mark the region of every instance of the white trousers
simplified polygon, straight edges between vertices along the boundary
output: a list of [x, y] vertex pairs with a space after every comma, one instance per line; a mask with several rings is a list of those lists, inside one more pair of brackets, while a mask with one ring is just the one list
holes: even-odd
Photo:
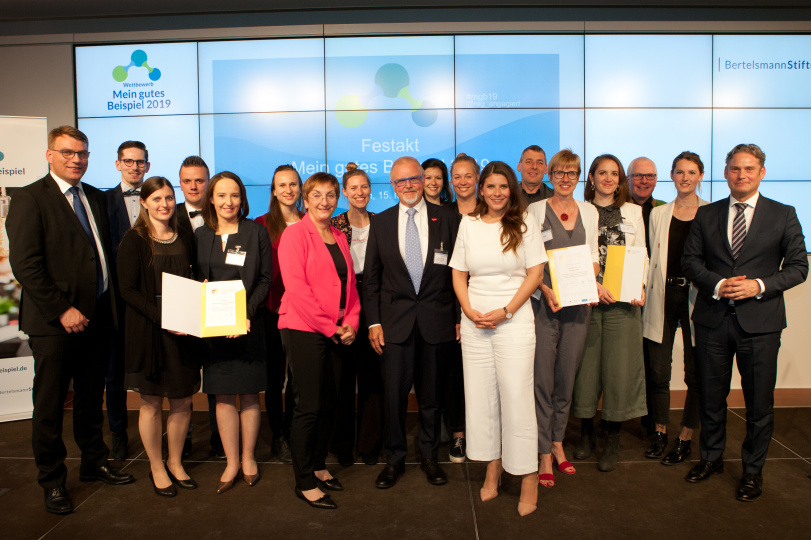
[[[504, 469], [512, 475], [523, 475], [538, 471], [538, 443], [534, 396], [534, 363], [535, 341], [534, 318], [530, 303], [528, 302], [516, 312], [511, 320], [503, 322], [494, 330], [477, 329], [472, 321], [462, 314], [461, 335], [466, 403], [466, 454], [471, 460], [488, 461], [501, 458]], [[511, 298], [476, 297], [470, 294], [471, 306], [482, 313], [492, 310], [494, 305], [504, 306]]]

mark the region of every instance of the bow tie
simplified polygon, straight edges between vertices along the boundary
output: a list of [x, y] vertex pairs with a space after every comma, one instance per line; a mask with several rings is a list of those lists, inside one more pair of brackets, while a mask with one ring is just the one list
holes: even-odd
[[194, 218], [201, 214], [203, 212], [200, 210], [196, 210], [189, 212], [189, 218]]
[[132, 188], [134, 189], [130, 189], [123, 192], [123, 196], [125, 197], [140, 196], [140, 189], [138, 189]]

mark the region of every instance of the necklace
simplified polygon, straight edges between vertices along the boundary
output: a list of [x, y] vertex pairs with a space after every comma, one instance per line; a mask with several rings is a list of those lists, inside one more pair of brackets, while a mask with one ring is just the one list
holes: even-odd
[[175, 233], [170, 238], [165, 240], [157, 238], [151, 235], [150, 236], [152, 239], [154, 241], [161, 244], [171, 244], [175, 242], [178, 236], [177, 232], [173, 232]]
[[[569, 215], [567, 212], [561, 212], [559, 216], [562, 222], [563, 221], [564, 222], [568, 220], [570, 216]], [[554, 206], [553, 204], [553, 210], [554, 208], [555, 204]]]

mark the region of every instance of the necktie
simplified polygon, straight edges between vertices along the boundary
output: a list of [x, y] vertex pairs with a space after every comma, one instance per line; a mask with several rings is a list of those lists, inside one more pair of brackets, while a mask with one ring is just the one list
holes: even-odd
[[140, 189], [138, 189], [132, 188], [134, 189], [127, 190], [123, 192], [123, 196], [128, 197], [134, 196], [139, 197], [140, 195]]
[[96, 269], [97, 297], [103, 292], [103, 273], [101, 267], [101, 262], [95, 238], [91, 228], [88, 215], [79, 195], [79, 188], [75, 186], [69, 189], [73, 198], [73, 208], [78, 219], [87, 236], [90, 243], [93, 249], [95, 256]]
[[746, 237], [746, 223], [744, 211], [747, 206], [745, 203], [734, 203], [737, 211], [733, 221], [732, 236], [731, 248], [732, 247], [733, 258], [737, 258], [738, 255]]
[[193, 219], [194, 218], [201, 214], [203, 212], [200, 210], [194, 210], [190, 212], [189, 213], [189, 217]]
[[405, 234], [405, 242], [406, 266], [413, 283], [416, 293], [419, 294], [421, 280], [423, 272], [423, 267], [420, 242], [419, 234], [414, 217], [416, 213], [416, 209], [410, 207], [407, 211], [408, 217]]

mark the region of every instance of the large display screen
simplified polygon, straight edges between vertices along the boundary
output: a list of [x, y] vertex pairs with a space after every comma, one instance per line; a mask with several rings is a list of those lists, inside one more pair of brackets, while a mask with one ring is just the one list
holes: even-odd
[[[591, 160], [603, 153], [615, 154], [625, 164], [642, 155], [656, 162], [660, 178], [653, 196], [668, 201], [676, 196], [669, 175], [672, 159], [683, 150], [698, 152], [706, 165], [701, 197], [716, 201], [729, 195], [723, 176], [725, 154], [737, 143], [756, 143], [767, 153], [767, 173], [760, 190], [764, 195], [790, 204], [811, 195], [811, 181], [802, 162], [806, 129], [811, 121], [811, 36], [743, 35], [445, 35], [433, 36], [298, 38], [188, 43], [163, 43], [76, 47], [76, 97], [79, 128], [88, 134], [93, 154], [85, 180], [101, 188], [114, 187], [121, 179], [114, 166], [116, 147], [125, 140], [141, 140], [147, 145], [153, 173], [177, 182], [179, 164], [187, 155], [200, 154], [214, 173], [227, 169], [239, 174], [248, 188], [252, 218], [267, 212], [272, 172], [280, 164], [292, 164], [304, 178], [320, 170], [341, 176], [350, 160], [368, 172], [374, 186], [370, 210], [379, 211], [397, 203], [389, 182], [390, 165], [398, 156], [411, 155], [421, 161], [433, 156], [449, 164], [462, 151], [483, 165], [497, 159], [516, 167], [523, 148], [536, 143], [550, 156], [565, 147], [581, 155], [583, 172], [580, 195]], [[795, 204], [806, 231], [811, 230], [811, 207]]]

